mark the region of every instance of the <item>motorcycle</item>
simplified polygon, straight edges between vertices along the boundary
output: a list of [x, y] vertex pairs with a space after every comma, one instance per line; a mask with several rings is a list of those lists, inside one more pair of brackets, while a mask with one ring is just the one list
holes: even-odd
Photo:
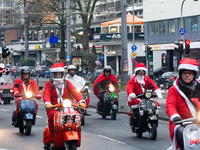
[[116, 90], [115, 90], [114, 86], [111, 84], [109, 84], [109, 90], [104, 90], [101, 92], [105, 92], [104, 95], [104, 107], [102, 107], [102, 105], [100, 101], [97, 102], [96, 106], [96, 110], [98, 114], [102, 116], [103, 120], [104, 119], [108, 116], [111, 116], [111, 119], [114, 120], [116, 119], [118, 110], [118, 96], [119, 98], [118, 93], [120, 91]]
[[[78, 93], [79, 91], [83, 97], [83, 98], [86, 102], [87, 103], [88, 98], [89, 100], [89, 92], [90, 92], [88, 88], [89, 83], [85, 83], [85, 85], [81, 90], [77, 89]], [[84, 126], [85, 122], [85, 116], [86, 110], [85, 112], [81, 117], [81, 126]], [[80, 112], [79, 112], [79, 113], [83, 114]]]
[[[67, 99], [60, 103], [51, 107], [56, 108], [58, 108], [58, 112], [54, 115], [54, 127], [55, 131], [54, 144], [54, 149], [61, 149], [72, 150], [76, 150], [77, 147], [80, 147], [81, 137], [81, 123], [80, 118], [81, 120], [81, 114], [73, 108], [81, 108], [76, 104], [71, 102], [71, 101]], [[46, 126], [43, 133], [43, 138], [44, 148], [45, 150], [49, 150], [50, 144], [50, 134], [48, 126]]]
[[157, 136], [158, 118], [158, 107], [156, 102], [152, 99], [150, 98], [158, 96], [153, 93], [153, 89], [150, 90], [147, 90], [142, 94], [136, 96], [136, 98], [140, 98], [144, 99], [139, 104], [139, 109], [131, 109], [131, 114], [129, 118], [129, 123], [131, 127], [131, 129], [133, 133], [136, 133], [137, 137], [142, 137], [143, 132], [149, 131], [150, 138], [151, 140], [155, 140]]
[[[187, 150], [199, 150], [200, 148], [200, 112], [197, 112], [196, 116], [192, 118], [185, 119], [181, 121], [175, 122], [176, 125], [178, 125], [178, 124], [185, 127], [183, 131], [183, 139], [184, 149]], [[173, 148], [171, 147], [170, 147], [166, 150], [170, 150]]]
[[[37, 110], [36, 107], [36, 103], [33, 99], [33, 98], [37, 98], [37, 96], [32, 96], [34, 95], [30, 92], [26, 92], [25, 96], [24, 94], [17, 95], [19, 96], [17, 97], [25, 97], [19, 103], [19, 107], [17, 111], [18, 111], [18, 115], [15, 119], [15, 110], [13, 113], [12, 118], [14, 127], [18, 127], [20, 133], [24, 133], [24, 129], [26, 135], [30, 135], [31, 131], [32, 125], [35, 125], [36, 119]], [[19, 83], [18, 85], [16, 82], [15, 87], [19, 88]], [[42, 90], [40, 86], [39, 90]]]

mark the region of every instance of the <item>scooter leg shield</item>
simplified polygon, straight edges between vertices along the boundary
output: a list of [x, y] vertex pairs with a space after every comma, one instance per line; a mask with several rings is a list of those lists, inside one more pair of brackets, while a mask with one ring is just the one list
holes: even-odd
[[96, 107], [97, 107], [97, 111], [102, 111], [102, 106], [100, 101], [98, 101]]
[[46, 126], [43, 133], [43, 143], [48, 144], [50, 143], [50, 134], [48, 126]]
[[79, 138], [78, 135], [76, 131], [69, 131], [65, 132], [63, 136], [63, 140], [66, 141], [77, 140], [78, 142]]

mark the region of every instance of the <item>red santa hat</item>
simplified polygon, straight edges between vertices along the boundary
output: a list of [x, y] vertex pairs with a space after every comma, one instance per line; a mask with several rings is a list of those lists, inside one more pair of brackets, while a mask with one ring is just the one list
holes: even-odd
[[146, 71], [145, 72], [146, 74], [147, 70], [147, 69], [143, 63], [136, 63], [136, 66], [134, 70], [135, 73], [140, 70]]
[[188, 70], [195, 71], [197, 74], [198, 70], [198, 61], [196, 59], [184, 58], [180, 61], [180, 63], [178, 67], [178, 71], [183, 70]]
[[50, 72], [64, 72], [64, 66], [65, 66], [63, 62], [58, 62], [60, 63], [57, 63], [53, 65], [52, 65], [50, 70], [52, 71]]

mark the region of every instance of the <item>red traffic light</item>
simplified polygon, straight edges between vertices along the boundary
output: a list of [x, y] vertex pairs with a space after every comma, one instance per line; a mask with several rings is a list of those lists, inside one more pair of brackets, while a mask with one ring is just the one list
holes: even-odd
[[185, 40], [185, 44], [188, 45], [190, 44], [190, 41], [189, 40]]

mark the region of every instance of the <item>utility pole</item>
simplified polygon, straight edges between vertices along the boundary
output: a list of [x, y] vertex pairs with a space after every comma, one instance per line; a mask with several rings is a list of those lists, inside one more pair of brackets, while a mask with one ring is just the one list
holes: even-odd
[[126, 66], [131, 64], [128, 64], [127, 53], [127, 24], [126, 9], [127, 5], [126, 7], [126, 0], [121, 0], [121, 55], [122, 53], [121, 60], [121, 69], [122, 75], [121, 82], [125, 84], [128, 82], [128, 69], [126, 69]]
[[70, 0], [67, 0], [67, 57], [68, 55], [67, 62], [67, 66], [71, 64], [71, 30], [70, 15]]
[[26, 0], [24, 0], [24, 10], [25, 14], [24, 18], [25, 16], [24, 20], [25, 20], [24, 24], [25, 28], [24, 26], [25, 38], [25, 58], [28, 58], [29, 54], [29, 50], [28, 39], [28, 33], [29, 19], [29, 14], [27, 13], [28, 9], [26, 5]]
[[[133, 11], [132, 9], [133, 13], [133, 32], [132, 30], [133, 34], [133, 45], [135, 45], [135, 38], [134, 25], [134, 14], [135, 16], [134, 9], [134, 1], [136, 0], [132, 0], [133, 4]], [[131, 64], [132, 67], [130, 68], [134, 67], [133, 68], [130, 72], [130, 74], [133, 74], [133, 69], [135, 68], [136, 64], [136, 62], [133, 63], [133, 67], [132, 65], [132, 61]], [[129, 57], [130, 57], [130, 56], [129, 55]], [[134, 57], [134, 59], [135, 59], [135, 58]]]

